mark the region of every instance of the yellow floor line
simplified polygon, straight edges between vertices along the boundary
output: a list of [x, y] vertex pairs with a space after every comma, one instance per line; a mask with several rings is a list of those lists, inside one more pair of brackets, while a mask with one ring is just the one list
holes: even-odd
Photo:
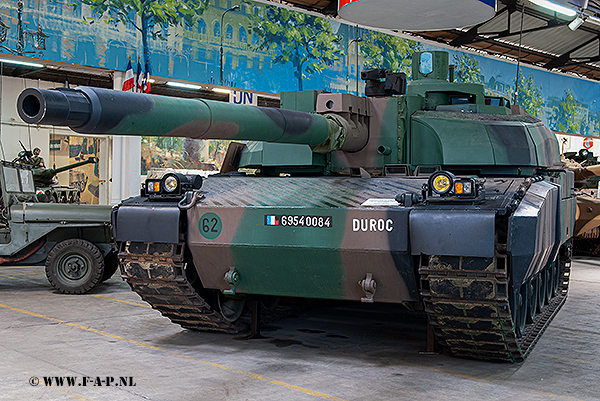
[[591, 333], [587, 332], [583, 332], [574, 330], [556, 327], [549, 327], [545, 330], [552, 331], [560, 331], [567, 332], [567, 333], [580, 335], [587, 336], [600, 337], [600, 334]]
[[51, 317], [41, 314], [17, 308], [2, 304], [0, 304], [0, 307], [17, 312], [55, 322], [60, 323], [86, 331], [129, 343], [146, 348], [159, 351], [196, 361], [202, 364], [233, 372], [244, 376], [299, 392], [319, 398], [327, 400], [338, 401], [345, 401], [343, 399], [305, 388], [284, 382], [248, 372], [241, 371], [237, 371], [230, 367], [216, 363], [204, 361], [192, 356], [177, 352], [124, 337], [74, 323]]
[[95, 297], [109, 300], [123, 303], [136, 306], [148, 308], [152, 308], [150, 305], [129, 301], [119, 299], [105, 296], [97, 294], [86, 294]]
[[[13, 272], [15, 271], [8, 273], [0, 273], [0, 275], [7, 274], [13, 275], [16, 276], [29, 276], [40, 275], [40, 272]], [[9, 269], [5, 269], [3, 270], [7, 270]]]
[[42, 284], [39, 282], [30, 280], [22, 278], [23, 277], [16, 277], [11, 275], [5, 274], [0, 274], [0, 277], [8, 278], [26, 282], [36, 284]]
[[[142, 347], [165, 352], [177, 356], [196, 361], [202, 364], [211, 366], [226, 370], [265, 382], [280, 386], [309, 395], [328, 400], [343, 401], [342, 399], [322, 393], [266, 377], [254, 374], [250, 372], [236, 371], [232, 368], [224, 365], [203, 361], [195, 357], [148, 344], [92, 328], [54, 318], [2, 304], [0, 304], [0, 307], [37, 317], [51, 321], [62, 323], [69, 326], [115, 339], [131, 343]], [[457, 377], [490, 384], [497, 384], [492, 381], [468, 375], [461, 374], [446, 370], [416, 364], [406, 363], [409, 365]], [[580, 401], [579, 399], [571, 397], [565, 397], [550, 393], [538, 391], [527, 387], [515, 386], [518, 388], [544, 396], [567, 401]], [[571, 360], [577, 362], [595, 365], [600, 365], [600, 363], [591, 362], [583, 360], [540, 353], [533, 351], [532, 353], [543, 356], [561, 359]], [[151, 307], [141, 304], [117, 299], [95, 294], [88, 294], [93, 296], [134, 305], [136, 306]]]
[[61, 389], [60, 387], [50, 386], [45, 386], [43, 387], [50, 388], [63, 394], [75, 399], [79, 401], [92, 401], [92, 400], [81, 395], [68, 390]]
[[575, 362], [580, 363], [597, 366], [600, 366], [600, 363], [593, 362], [580, 359], [561, 356], [556, 355], [537, 352], [533, 351], [532, 354], [534, 354], [547, 357], [571, 361]]

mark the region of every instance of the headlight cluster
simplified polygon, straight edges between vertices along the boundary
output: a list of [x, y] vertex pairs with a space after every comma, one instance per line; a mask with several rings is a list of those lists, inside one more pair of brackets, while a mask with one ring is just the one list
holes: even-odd
[[147, 179], [144, 188], [144, 195], [153, 198], [160, 198], [165, 199], [176, 198], [180, 198], [188, 191], [195, 189], [200, 189], [202, 185], [202, 177], [198, 175], [186, 175], [178, 173], [168, 173], [160, 179]]
[[447, 197], [470, 198], [476, 198], [484, 185], [480, 183], [474, 178], [457, 178], [452, 173], [445, 171], [437, 171], [431, 175], [428, 181], [427, 188], [428, 196], [447, 198]]

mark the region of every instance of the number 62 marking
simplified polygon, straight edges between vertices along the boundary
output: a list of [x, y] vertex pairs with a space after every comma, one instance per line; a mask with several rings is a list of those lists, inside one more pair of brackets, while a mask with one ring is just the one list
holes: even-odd
[[199, 221], [199, 230], [202, 236], [208, 239], [213, 239], [217, 238], [220, 234], [222, 230], [222, 224], [221, 220], [217, 214], [211, 212], [203, 214]]

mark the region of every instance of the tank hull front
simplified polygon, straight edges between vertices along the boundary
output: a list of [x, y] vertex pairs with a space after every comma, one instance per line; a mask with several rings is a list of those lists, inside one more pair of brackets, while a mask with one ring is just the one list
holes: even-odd
[[[126, 201], [113, 212], [124, 276], [135, 291], [174, 322], [195, 330], [238, 332], [246, 327], [241, 322], [245, 301], [256, 300], [262, 303], [291, 298], [402, 304], [425, 310], [438, 338], [456, 354], [471, 358], [508, 361], [522, 360], [564, 302], [568, 283], [569, 253], [566, 233], [572, 231], [574, 198], [561, 193], [559, 184], [546, 180], [533, 180], [529, 178], [488, 178], [485, 182], [485, 196], [478, 200], [448, 201], [431, 199], [406, 207], [395, 201], [396, 196], [409, 193], [420, 194], [427, 177], [344, 178], [334, 177], [306, 178], [284, 177], [214, 177], [207, 178], [192, 205], [189, 197], [178, 205], [174, 202], [151, 202], [141, 197]], [[515, 324], [527, 310], [528, 286], [540, 277], [548, 282], [546, 299], [540, 299], [539, 312], [533, 312], [530, 324]], [[563, 216], [565, 210], [573, 210], [572, 216]]]
[[491, 258], [495, 255], [496, 214], [505, 208], [524, 179], [488, 180], [489, 189], [498, 195], [489, 196], [485, 202], [452, 205], [424, 204], [407, 207], [400, 206], [393, 198], [404, 193], [419, 193], [426, 178], [360, 178], [209, 178], [202, 188], [204, 198], [187, 212], [187, 245], [193, 258], [193, 263], [204, 287], [224, 291], [233, 289], [224, 276], [234, 269], [239, 277], [234, 293], [360, 301], [366, 294], [358, 283], [370, 274], [378, 284], [373, 298], [374, 302], [419, 302], [418, 258], [423, 254]]

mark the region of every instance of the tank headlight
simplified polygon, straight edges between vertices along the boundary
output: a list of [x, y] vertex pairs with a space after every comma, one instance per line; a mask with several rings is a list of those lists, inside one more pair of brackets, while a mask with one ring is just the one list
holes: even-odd
[[198, 190], [202, 187], [202, 177], [198, 175], [186, 175], [179, 173], [168, 173], [161, 178], [163, 179], [147, 179], [143, 191], [142, 196], [148, 196], [157, 200], [170, 200], [177, 199], [184, 195], [187, 191]]
[[146, 188], [148, 193], [159, 193], [160, 191], [160, 180], [154, 180], [148, 179], [150, 180], [146, 180]]
[[453, 187], [454, 183], [454, 178], [451, 174], [447, 172], [441, 171], [442, 172], [437, 172], [432, 175], [430, 179], [431, 187], [434, 192], [441, 195], [448, 193]]
[[163, 186], [164, 190], [170, 193], [174, 192], [178, 189], [179, 185], [179, 181], [176, 175], [166, 175], [163, 181]]
[[423, 185], [423, 191], [427, 193], [429, 202], [450, 202], [468, 200], [472, 200], [485, 195], [483, 183], [472, 177], [457, 177], [447, 171], [437, 171], [428, 178], [428, 183]]

